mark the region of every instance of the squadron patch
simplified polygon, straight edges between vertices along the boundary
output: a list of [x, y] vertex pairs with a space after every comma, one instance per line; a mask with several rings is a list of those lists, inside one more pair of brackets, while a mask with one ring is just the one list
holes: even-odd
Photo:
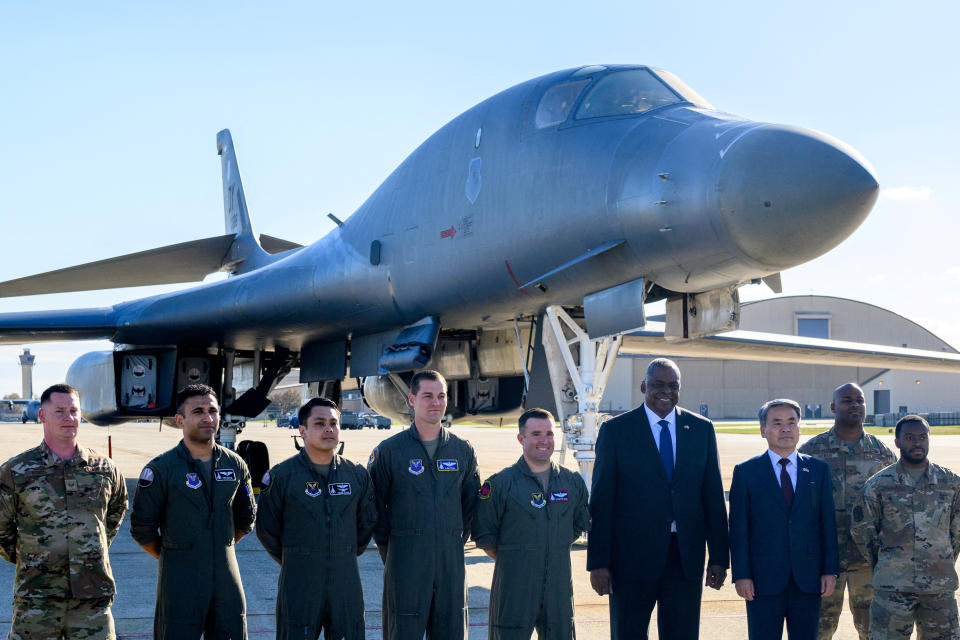
[[489, 499], [492, 492], [492, 487], [488, 480], [481, 485], [479, 492], [479, 498], [482, 500]]
[[459, 471], [458, 460], [454, 459], [438, 459], [436, 462], [438, 471]]
[[408, 471], [414, 475], [419, 475], [424, 472], [424, 468], [423, 464], [422, 459], [411, 459], [409, 463]]
[[155, 477], [153, 470], [146, 466], [141, 472], [138, 481], [138, 486], [146, 488], [152, 485], [154, 481]]
[[351, 495], [351, 487], [350, 483], [346, 482], [347, 483], [328, 483], [328, 495]]
[[187, 473], [185, 482], [186, 486], [192, 489], [199, 489], [202, 485], [202, 481], [197, 473]]
[[376, 458], [376, 454], [377, 450], [375, 448], [371, 453], [368, 459], [368, 467], [372, 465], [374, 462]]
[[542, 508], [546, 506], [547, 502], [542, 492], [536, 492], [531, 494], [532, 500], [531, 498], [530, 504], [536, 508]]
[[551, 503], [562, 502], [569, 502], [569, 492], [565, 490], [558, 490], [554, 491], [549, 491], [549, 500]]
[[215, 481], [236, 481], [235, 470], [231, 469], [216, 469], [214, 471]]
[[314, 497], [321, 495], [322, 491], [318, 482], [314, 481], [306, 481], [305, 493], [307, 496]]
[[261, 484], [263, 488], [265, 488], [269, 486], [270, 480], [270, 474], [268, 470], [267, 472], [265, 472], [261, 480]]

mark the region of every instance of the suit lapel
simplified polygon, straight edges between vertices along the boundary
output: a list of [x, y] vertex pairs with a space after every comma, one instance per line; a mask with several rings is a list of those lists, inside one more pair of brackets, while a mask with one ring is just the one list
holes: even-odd
[[774, 500], [784, 513], [788, 513], [786, 504], [778, 478], [774, 470], [768, 453], [764, 452], [758, 459], [759, 471], [761, 475], [761, 485], [768, 488], [768, 492], [772, 492]]
[[[666, 485], [670, 484], [667, 478], [656, 442], [653, 436], [652, 429], [647, 416], [645, 405], [641, 405], [637, 410], [639, 419], [637, 421], [639, 433], [635, 433], [642, 447], [641, 451], [645, 452], [647, 458], [655, 462], [655, 465], [658, 470], [658, 475]], [[676, 478], [676, 463], [675, 468], [674, 478]], [[678, 456], [679, 454], [679, 444], [678, 446]]]
[[795, 494], [793, 504], [794, 509], [800, 501], [806, 499], [809, 492], [810, 477], [811, 475], [810, 471], [809, 458], [803, 454], [798, 453], [797, 460], [797, 478]]
[[676, 452], [674, 464], [674, 482], [684, 467], [682, 462], [692, 460], [692, 455], [691, 450], [694, 445], [691, 434], [687, 414], [679, 406], [675, 408], [676, 438]]

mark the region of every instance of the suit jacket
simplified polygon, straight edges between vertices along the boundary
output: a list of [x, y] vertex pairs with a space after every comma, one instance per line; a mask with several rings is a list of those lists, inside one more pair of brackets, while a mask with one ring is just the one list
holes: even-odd
[[839, 569], [836, 527], [830, 469], [825, 462], [798, 452], [796, 487], [792, 507], [788, 510], [768, 454], [764, 453], [735, 467], [730, 495], [730, 530], [733, 579], [752, 578], [756, 595], [773, 595], [786, 588], [791, 574], [800, 590], [809, 593], [819, 593], [821, 575], [837, 574]]
[[606, 568], [615, 576], [660, 576], [669, 554], [671, 521], [677, 522], [677, 538], [683, 572], [688, 580], [701, 580], [704, 567], [704, 544], [709, 550], [709, 564], [729, 567], [727, 518], [714, 429], [710, 420], [676, 407], [676, 458], [673, 481], [669, 484], [643, 405], [636, 409], [605, 422], [599, 432], [590, 503], [592, 526], [588, 542], [587, 570]]

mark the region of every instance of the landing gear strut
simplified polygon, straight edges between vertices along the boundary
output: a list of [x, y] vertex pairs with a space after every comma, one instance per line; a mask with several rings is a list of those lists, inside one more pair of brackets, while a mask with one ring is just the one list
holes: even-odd
[[546, 309], [546, 317], [549, 330], [544, 331], [543, 341], [554, 397], [565, 436], [565, 446], [561, 456], [565, 454], [566, 446], [573, 450], [582, 476], [589, 490], [591, 486], [598, 430], [605, 416], [599, 412], [599, 406], [622, 342], [622, 335], [592, 340], [581, 326], [560, 306], [551, 306]]

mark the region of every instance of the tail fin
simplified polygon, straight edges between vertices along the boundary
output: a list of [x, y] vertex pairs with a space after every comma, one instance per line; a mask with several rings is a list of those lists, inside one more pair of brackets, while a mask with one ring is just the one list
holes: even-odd
[[217, 149], [221, 159], [224, 202], [225, 234], [235, 234], [235, 238], [224, 259], [224, 265], [234, 274], [248, 272], [270, 263], [274, 260], [261, 246], [255, 234], [249, 217], [231, 134], [227, 128], [217, 133]]

